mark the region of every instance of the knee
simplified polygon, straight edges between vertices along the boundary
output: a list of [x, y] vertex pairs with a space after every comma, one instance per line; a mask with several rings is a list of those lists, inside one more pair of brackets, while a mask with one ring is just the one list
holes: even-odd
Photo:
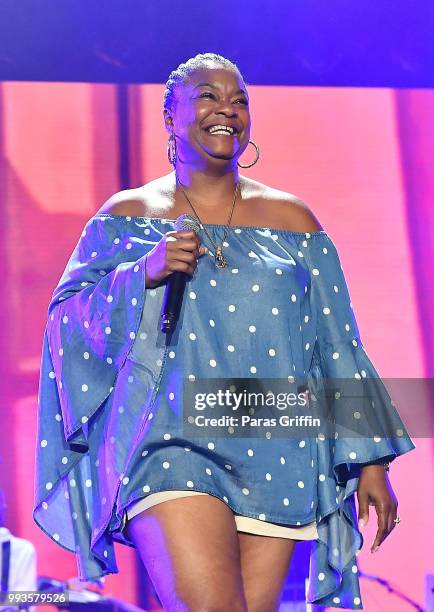
[[280, 597], [275, 597], [271, 594], [261, 594], [263, 595], [256, 596], [252, 595], [247, 598], [248, 612], [278, 612], [280, 605]]

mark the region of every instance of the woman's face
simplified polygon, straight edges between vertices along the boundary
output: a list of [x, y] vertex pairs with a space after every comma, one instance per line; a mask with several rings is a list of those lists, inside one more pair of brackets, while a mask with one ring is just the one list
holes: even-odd
[[[169, 131], [173, 128], [176, 138], [178, 158], [185, 163], [191, 163], [200, 167], [212, 163], [222, 164], [232, 160], [234, 166], [248, 144], [250, 136], [250, 124], [249, 99], [244, 82], [238, 73], [232, 70], [219, 67], [196, 70], [188, 79], [186, 83], [178, 87], [175, 93], [175, 103], [171, 119], [166, 112], [166, 126]], [[224, 129], [217, 130], [219, 124]]]

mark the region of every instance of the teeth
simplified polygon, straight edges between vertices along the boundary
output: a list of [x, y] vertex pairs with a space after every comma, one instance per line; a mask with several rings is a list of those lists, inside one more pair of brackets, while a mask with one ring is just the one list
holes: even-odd
[[219, 125], [214, 125], [216, 126], [212, 126], [207, 130], [211, 133], [228, 133], [233, 134], [234, 130], [233, 128], [229, 126]]

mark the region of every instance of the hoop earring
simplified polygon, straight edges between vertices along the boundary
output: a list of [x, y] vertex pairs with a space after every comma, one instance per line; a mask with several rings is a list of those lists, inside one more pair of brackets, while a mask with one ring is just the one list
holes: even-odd
[[177, 158], [177, 151], [176, 140], [173, 132], [171, 132], [169, 138], [167, 145], [167, 155], [169, 163], [174, 167], [175, 167]]
[[256, 151], [256, 157], [254, 161], [252, 163], [248, 164], [243, 164], [239, 163], [239, 160], [237, 163], [238, 166], [242, 168], [249, 168], [256, 164], [259, 159], [260, 155], [260, 151], [258, 146], [254, 141], [250, 140], [249, 139], [249, 144], [251, 144], [255, 147]]

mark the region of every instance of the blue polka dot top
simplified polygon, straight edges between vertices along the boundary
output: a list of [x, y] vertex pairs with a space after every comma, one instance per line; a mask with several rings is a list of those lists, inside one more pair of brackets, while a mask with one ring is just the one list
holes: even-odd
[[[118, 572], [113, 541], [131, 544], [125, 532], [126, 510], [143, 497], [164, 490], [196, 490], [217, 496], [237, 514], [287, 526], [300, 526], [316, 521], [318, 538], [312, 541], [308, 602], [323, 606], [362, 609], [356, 556], [364, 542], [357, 525], [355, 498], [361, 465], [379, 460], [390, 461], [415, 448], [361, 341], [341, 263], [335, 245], [325, 230], [308, 233], [257, 227], [232, 226], [224, 237], [225, 226], [209, 224], [197, 231], [208, 252], [200, 258], [193, 276], [188, 279], [176, 332], [169, 338], [159, 330], [165, 283], [151, 289], [145, 286], [146, 255], [174, 225], [173, 220], [144, 217], [127, 217], [98, 213], [88, 221], [51, 299], [43, 341], [40, 380], [34, 519], [43, 531], [59, 545], [75, 553], [80, 577], [89, 580]], [[369, 398], [367, 405], [344, 400], [339, 391], [327, 396], [328, 420], [344, 425], [332, 435], [322, 429], [276, 427], [269, 410], [261, 428], [252, 430], [257, 413], [252, 407], [236, 414], [241, 418], [201, 429], [196, 423], [210, 413], [192, 402], [191, 386], [214, 381], [266, 381], [268, 386], [301, 381], [316, 406], [330, 379], [355, 382]], [[223, 241], [226, 268], [216, 268], [214, 245]], [[369, 432], [356, 429], [362, 420], [370, 422]], [[223, 414], [234, 417], [236, 411], [225, 406]]]

